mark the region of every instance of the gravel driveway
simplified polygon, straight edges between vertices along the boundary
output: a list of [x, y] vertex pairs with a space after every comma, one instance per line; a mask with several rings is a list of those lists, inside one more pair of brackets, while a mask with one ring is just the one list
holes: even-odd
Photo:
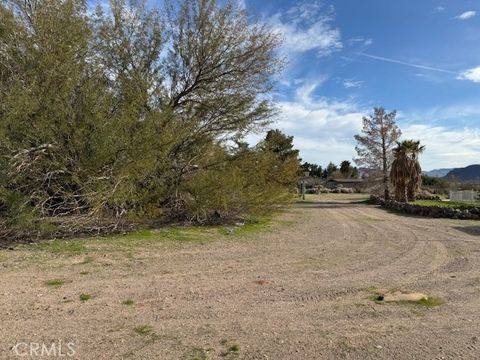
[[[85, 240], [63, 249], [23, 246], [13, 250], [0, 250], [0, 359], [37, 358], [43, 344], [56, 348], [56, 357], [80, 359], [450, 359], [480, 359], [480, 223], [476, 222], [407, 217], [357, 202], [359, 198], [351, 195], [333, 196], [315, 196], [287, 211], [263, 231], [228, 236], [211, 230], [201, 241], [163, 241], [155, 239], [117, 243], [105, 240]], [[377, 303], [373, 300], [375, 293], [392, 289], [420, 292], [445, 300], [445, 305], [431, 307], [407, 303]]]

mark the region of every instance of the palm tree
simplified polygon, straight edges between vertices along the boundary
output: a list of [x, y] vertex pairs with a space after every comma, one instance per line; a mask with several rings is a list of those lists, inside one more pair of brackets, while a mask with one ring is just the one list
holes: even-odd
[[401, 142], [397, 142], [397, 146], [394, 150], [394, 159], [391, 170], [391, 180], [395, 189], [395, 200], [403, 202], [415, 200], [415, 196], [419, 189], [421, 184], [421, 168], [417, 158], [419, 154], [424, 151], [425, 147], [420, 145], [420, 141], [409, 140], [405, 140]]
[[394, 156], [394, 160], [392, 163], [390, 175], [391, 181], [394, 187], [394, 196], [395, 200], [403, 202], [407, 201], [408, 188], [407, 184], [410, 178], [411, 166], [410, 160], [407, 153], [407, 150], [403, 143], [397, 142], [397, 147], [393, 150]]
[[422, 178], [421, 179], [422, 170], [420, 164], [418, 160], [418, 156], [425, 150], [425, 145], [420, 146], [420, 141], [410, 141], [409, 148], [411, 156], [413, 163], [413, 167], [409, 184], [408, 185], [407, 197], [408, 201], [414, 201], [417, 193], [420, 189]]

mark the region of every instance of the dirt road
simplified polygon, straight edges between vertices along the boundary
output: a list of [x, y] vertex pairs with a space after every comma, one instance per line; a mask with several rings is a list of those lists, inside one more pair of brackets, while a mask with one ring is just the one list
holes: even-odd
[[[55, 345], [76, 359], [454, 359], [480, 359], [480, 223], [439, 219], [428, 219], [402, 216], [356, 202], [357, 197], [321, 197], [299, 204], [263, 231], [236, 236], [222, 235], [212, 230], [200, 241], [163, 241], [150, 234], [146, 240], [90, 240], [0, 251], [0, 359], [38, 358], [30, 355], [32, 343]], [[444, 305], [433, 307], [399, 303], [377, 304], [371, 298], [378, 289], [396, 289], [421, 292], [446, 301]]]

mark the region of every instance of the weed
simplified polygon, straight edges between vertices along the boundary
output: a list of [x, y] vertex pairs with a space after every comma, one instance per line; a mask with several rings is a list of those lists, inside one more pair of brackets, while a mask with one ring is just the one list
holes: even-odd
[[57, 288], [62, 286], [64, 284], [64, 280], [60, 279], [53, 279], [45, 282], [46, 285], [49, 286]]
[[194, 347], [191, 349], [183, 355], [182, 360], [208, 360], [209, 358], [209, 353], [212, 349], [206, 349], [199, 347]]
[[253, 218], [248, 219], [245, 224], [239, 225], [232, 227], [222, 227], [218, 229], [218, 232], [223, 235], [229, 236], [230, 235], [235, 235], [239, 236], [241, 235], [245, 235], [249, 233], [254, 233], [263, 231], [273, 224], [273, 216], [264, 216]]
[[139, 326], [138, 326], [133, 329], [135, 333], [136, 333], [139, 335], [145, 336], [149, 335], [153, 333], [153, 327], [149, 325], [141, 325]]
[[132, 305], [134, 304], [134, 300], [130, 299], [129, 299], [122, 301], [122, 304], [125, 305]]
[[133, 329], [135, 333], [145, 338], [145, 343], [149, 344], [153, 343], [161, 337], [155, 333], [153, 327], [149, 325], [141, 325], [139, 326], [138, 326]]
[[80, 300], [84, 302], [90, 300], [92, 298], [91, 294], [82, 293], [82, 295], [81, 293], [79, 297], [80, 299]]
[[52, 241], [44, 242], [34, 245], [34, 248], [41, 251], [46, 251], [54, 254], [77, 255], [82, 253], [86, 251], [83, 241], [77, 240], [54, 240]]
[[232, 358], [235, 357], [239, 355], [240, 349], [239, 345], [235, 344], [230, 345], [227, 350], [221, 353], [221, 356], [224, 357]]

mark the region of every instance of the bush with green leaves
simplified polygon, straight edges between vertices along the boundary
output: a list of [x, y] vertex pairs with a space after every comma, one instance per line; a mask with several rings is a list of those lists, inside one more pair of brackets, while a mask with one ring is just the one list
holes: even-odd
[[288, 191], [293, 188], [298, 168], [297, 151], [279, 158], [275, 149], [268, 149], [264, 143], [252, 148], [232, 149], [231, 144], [244, 138], [250, 131], [264, 129], [276, 111], [267, 96], [272, 88], [272, 79], [282, 66], [277, 50], [279, 40], [276, 34], [259, 23], [253, 23], [234, 1], [221, 4], [214, 0], [184, 0], [174, 7], [165, 6], [161, 11], [149, 9], [139, 1], [129, 5], [121, 0], [112, 0], [106, 12], [100, 5], [93, 13], [82, 0], [1, 0], [0, 5], [0, 185], [0, 215], [4, 231], [12, 224], [29, 224], [36, 229], [42, 221], [52, 224], [51, 231], [65, 232], [114, 230], [123, 223], [161, 217], [207, 222], [219, 214], [224, 218], [239, 216], [259, 208], [270, 208], [288, 199]]

